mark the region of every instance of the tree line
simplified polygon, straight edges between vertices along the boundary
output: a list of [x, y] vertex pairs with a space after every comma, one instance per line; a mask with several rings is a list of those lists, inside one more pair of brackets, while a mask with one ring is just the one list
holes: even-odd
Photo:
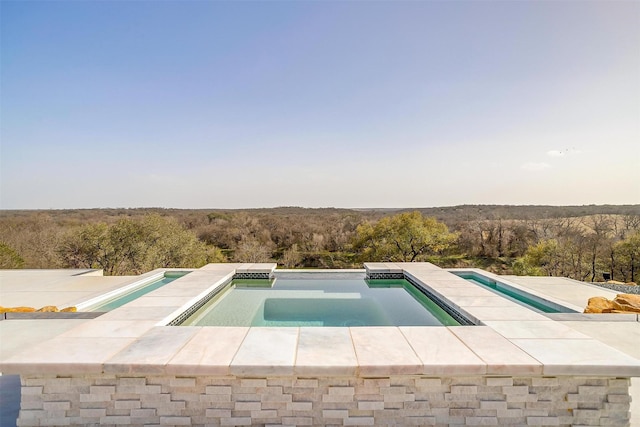
[[606, 278], [624, 282], [637, 281], [640, 268], [640, 205], [555, 207], [543, 206], [465, 206], [411, 210], [373, 209], [368, 210], [283, 208], [234, 210], [110, 209], [0, 212], [0, 268], [101, 268], [109, 275], [137, 274], [159, 267], [195, 268], [210, 262], [275, 262], [286, 268], [340, 268], [361, 267], [363, 261], [431, 261], [443, 267], [479, 267], [501, 274], [554, 275], [589, 281], [599, 281]]

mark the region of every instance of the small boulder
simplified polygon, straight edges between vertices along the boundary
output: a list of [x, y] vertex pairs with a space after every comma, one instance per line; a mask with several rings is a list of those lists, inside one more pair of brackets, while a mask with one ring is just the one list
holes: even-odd
[[640, 313], [640, 295], [630, 294], [618, 294], [614, 300], [609, 300], [603, 297], [593, 297], [589, 299], [588, 304], [583, 313]]
[[588, 300], [588, 304], [583, 313], [608, 313], [615, 309], [613, 303], [609, 300], [603, 297], [593, 297]]
[[37, 312], [59, 312], [58, 308], [55, 306], [45, 306], [37, 310]]
[[614, 302], [620, 306], [619, 310], [620, 309], [630, 312], [635, 312], [640, 313], [640, 295], [628, 294], [618, 294], [615, 299]]
[[31, 307], [19, 306], [21, 307], [8, 307], [2, 308], [2, 312], [6, 313], [9, 312], [35, 312], [36, 310], [35, 308]]

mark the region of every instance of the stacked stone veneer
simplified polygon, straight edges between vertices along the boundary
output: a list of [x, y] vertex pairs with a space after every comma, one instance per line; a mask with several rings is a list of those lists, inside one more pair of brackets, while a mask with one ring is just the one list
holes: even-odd
[[97, 376], [47, 377], [22, 377], [22, 407], [18, 421], [18, 426], [109, 425], [165, 426], [184, 425], [205, 426], [212, 425], [421, 425], [425, 426], [478, 425], [629, 426], [629, 379], [593, 377], [462, 377], [435, 378], [421, 377], [365, 378], [304, 378], [276, 377], [270, 378], [200, 377], [131, 377], [102, 375]]

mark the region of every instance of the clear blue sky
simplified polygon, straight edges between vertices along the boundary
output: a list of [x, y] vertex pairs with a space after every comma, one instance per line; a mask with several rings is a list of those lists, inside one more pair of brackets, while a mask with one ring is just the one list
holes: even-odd
[[1, 87], [0, 208], [36, 208], [131, 207], [231, 208], [293, 205], [309, 207], [421, 207], [463, 204], [610, 204], [640, 203], [640, 1], [470, 1], [257, 1], [1, 1]]

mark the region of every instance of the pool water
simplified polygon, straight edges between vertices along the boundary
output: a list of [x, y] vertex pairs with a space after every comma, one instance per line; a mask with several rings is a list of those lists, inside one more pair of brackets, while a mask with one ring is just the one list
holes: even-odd
[[110, 311], [164, 286], [189, 273], [187, 272], [180, 271], [178, 272], [165, 272], [162, 278], [143, 284], [124, 293], [116, 296], [89, 308], [89, 311], [96, 312], [105, 312]]
[[235, 280], [181, 324], [185, 326], [378, 326], [453, 326], [459, 323], [406, 280], [323, 279], [291, 279], [279, 278], [273, 281], [261, 280]]

